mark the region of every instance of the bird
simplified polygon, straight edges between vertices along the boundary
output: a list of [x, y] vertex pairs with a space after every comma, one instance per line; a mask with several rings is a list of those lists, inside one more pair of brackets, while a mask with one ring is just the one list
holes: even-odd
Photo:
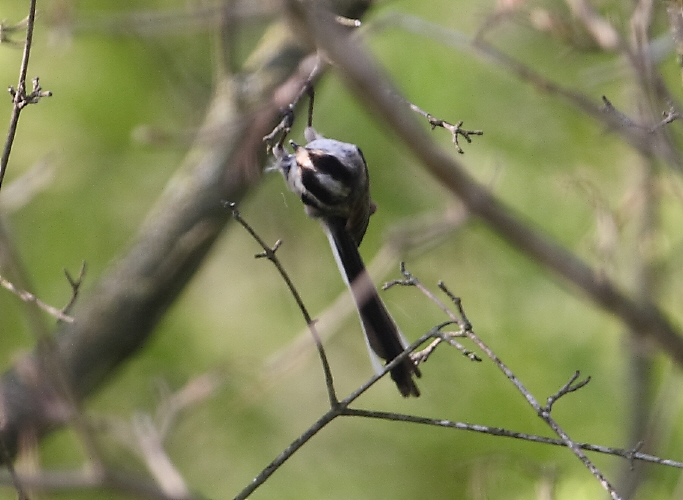
[[[290, 140], [293, 153], [288, 153], [283, 146], [284, 138], [273, 148], [277, 168], [282, 174], [289, 189], [300, 198], [309, 217], [319, 220], [327, 237], [341, 275], [350, 291], [356, 306], [373, 366], [378, 373], [383, 369], [378, 357], [389, 363], [407, 349], [408, 343], [382, 301], [366, 269], [358, 249], [366, 232], [371, 215], [375, 212], [376, 206], [371, 198], [367, 164], [359, 146], [324, 137], [309, 125], [303, 133], [308, 142], [304, 147]], [[413, 377], [420, 377], [421, 373], [416, 363], [409, 355], [391, 369], [390, 375], [403, 397], [417, 397], [421, 394]]]

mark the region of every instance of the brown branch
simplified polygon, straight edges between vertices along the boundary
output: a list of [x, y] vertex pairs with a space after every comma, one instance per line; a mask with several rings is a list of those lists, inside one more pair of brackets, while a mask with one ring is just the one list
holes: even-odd
[[[677, 170], [683, 170], [683, 162], [665, 136], [652, 133], [658, 129], [655, 123], [650, 127], [632, 127], [613, 114], [604, 112], [604, 107], [578, 90], [572, 89], [550, 79], [520, 61], [496, 48], [481, 37], [471, 38], [460, 32], [452, 30], [410, 15], [394, 13], [381, 20], [377, 25], [395, 25], [409, 32], [427, 36], [445, 45], [470, 53], [491, 64], [506, 71], [541, 92], [557, 96], [621, 136], [626, 144], [634, 148], [643, 155], [660, 157]], [[668, 103], [674, 103], [675, 99], [668, 91], [660, 77], [652, 72], [639, 69], [638, 60], [623, 42], [619, 45], [640, 83], [646, 82], [646, 72], [653, 81], [649, 83], [654, 89], [658, 97]]]

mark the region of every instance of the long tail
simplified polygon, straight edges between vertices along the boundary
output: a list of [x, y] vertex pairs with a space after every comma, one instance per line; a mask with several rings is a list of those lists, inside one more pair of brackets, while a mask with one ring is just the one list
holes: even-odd
[[[366, 270], [355, 243], [345, 226], [345, 221], [341, 219], [327, 218], [322, 221], [341, 274], [350, 290], [356, 305], [372, 360], [376, 369], [381, 367], [376, 358], [382, 358], [388, 363], [404, 351], [407, 343], [379, 296]], [[418, 397], [420, 393], [413, 379], [413, 375], [420, 377], [420, 370], [408, 356], [401, 363], [391, 370], [391, 377], [404, 397], [413, 396]]]

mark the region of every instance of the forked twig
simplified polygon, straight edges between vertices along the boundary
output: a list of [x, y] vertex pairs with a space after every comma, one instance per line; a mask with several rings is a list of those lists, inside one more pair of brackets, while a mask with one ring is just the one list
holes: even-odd
[[[313, 83], [319, 78], [326, 66], [319, 56], [317, 63], [304, 83], [300, 91], [289, 105], [281, 111], [282, 119], [271, 132], [263, 138], [269, 153], [276, 142], [276, 137], [280, 137], [277, 143], [282, 145], [294, 122], [294, 110], [304, 96], [309, 95], [310, 103], [308, 110], [308, 126], [312, 124]], [[483, 136], [483, 130], [469, 130], [461, 128], [465, 121], [461, 120], [454, 124], [442, 119], [437, 118], [425, 111], [396, 92], [391, 93], [412, 110], [426, 118], [432, 130], [438, 127], [443, 128], [451, 133], [453, 143], [458, 153], [465, 154], [459, 143], [459, 137], [463, 137], [468, 143], [472, 142], [471, 136]]]
[[411, 110], [412, 110], [426, 118], [433, 131], [437, 126], [447, 130], [451, 133], [453, 143], [458, 153], [465, 154], [459, 143], [459, 136], [461, 136], [469, 143], [473, 142], [470, 136], [483, 136], [483, 130], [467, 130], [462, 128], [464, 121], [460, 120], [455, 124], [446, 121], [435, 117], [431, 114], [425, 111], [413, 103], [403, 99], [405, 98], [398, 96], [407, 103]]
[[74, 279], [68, 271], [67, 269], [64, 269], [64, 273], [68, 282], [69, 282], [72, 292], [71, 297], [67, 304], [62, 308], [62, 311], [65, 315], [69, 312], [75, 303], [78, 297], [83, 280], [85, 276], [86, 270], [86, 263], [87, 262], [83, 261], [80, 268], [78, 276]]
[[233, 218], [242, 225], [263, 249], [262, 253], [257, 254], [255, 258], [267, 258], [275, 265], [294, 297], [303, 315], [315, 341], [323, 367], [330, 405], [330, 409], [302, 434], [298, 437], [267, 466], [236, 496], [235, 500], [245, 499], [262, 484], [286, 461], [298, 450], [329, 423], [336, 418], [345, 414], [348, 406], [400, 363], [404, 361], [413, 351], [432, 336], [431, 332], [424, 335], [410, 346], [401, 354], [385, 365], [380, 373], [375, 375], [347, 397], [340, 401], [336, 397], [331, 370], [323, 347], [315, 327], [315, 322], [310, 316], [299, 294], [289, 276], [279, 261], [275, 254], [281, 243], [281, 239], [271, 248], [241, 216], [234, 203], [224, 201], [224, 206], [232, 211]]
[[[604, 475], [586, 455], [578, 445], [551, 416], [552, 405], [561, 397], [586, 385], [588, 379], [572, 387], [573, 382], [578, 376], [578, 371], [574, 376], [562, 389], [548, 400], [548, 404], [543, 407], [506, 364], [474, 333], [472, 328], [465, 329], [468, 338], [478, 346], [496, 365], [514, 385], [536, 412], [540, 418], [544, 420], [565, 444], [589, 470], [609, 494], [613, 500], [621, 499], [614, 488]], [[453, 300], [461, 315], [461, 320], [469, 325], [469, 321], [464, 314], [464, 310], [461, 301], [448, 289], [444, 283], [440, 282], [439, 287]], [[456, 315], [449, 311], [448, 315], [457, 320]]]
[[401, 271], [405, 279], [392, 282], [389, 286], [397, 284], [416, 287], [441, 309], [446, 313], [452, 322], [459, 325], [462, 333], [473, 342], [487, 355], [515, 386], [537, 413], [539, 417], [543, 419], [560, 438], [563, 444], [569, 448], [584, 464], [598, 480], [609, 494], [612, 499], [616, 500], [620, 498], [612, 486], [602, 473], [583, 452], [580, 446], [574, 441], [568, 435], [551, 416], [552, 405], [560, 398], [585, 386], [591, 378], [588, 378], [576, 384], [574, 383], [579, 375], [578, 370], [571, 378], [559, 391], [549, 398], [546, 406], [542, 406], [511, 370], [474, 332], [472, 326], [464, 310], [461, 299], [451, 292], [441, 280], [438, 284], [439, 288], [445, 293], [458, 309], [458, 316], [454, 313], [430, 291], [420, 283], [418, 279], [406, 270], [402, 264]]

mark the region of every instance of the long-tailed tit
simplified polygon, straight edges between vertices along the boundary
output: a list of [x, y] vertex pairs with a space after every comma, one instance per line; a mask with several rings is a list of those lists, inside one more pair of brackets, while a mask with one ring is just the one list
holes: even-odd
[[[327, 236], [343, 279], [349, 288], [356, 305], [373, 365], [377, 371], [382, 369], [377, 357], [389, 362], [403, 352], [408, 344], [380, 298], [366, 270], [358, 250], [375, 207], [370, 197], [367, 165], [361, 152], [357, 146], [320, 136], [310, 125], [305, 131], [306, 146], [301, 146], [289, 141], [295, 153], [289, 155], [279, 143], [273, 149], [277, 164], [290, 190], [299, 196], [309, 216], [320, 220]], [[391, 371], [391, 377], [404, 397], [421, 395], [412, 377], [421, 375], [419, 369], [410, 357], [406, 358]]]

